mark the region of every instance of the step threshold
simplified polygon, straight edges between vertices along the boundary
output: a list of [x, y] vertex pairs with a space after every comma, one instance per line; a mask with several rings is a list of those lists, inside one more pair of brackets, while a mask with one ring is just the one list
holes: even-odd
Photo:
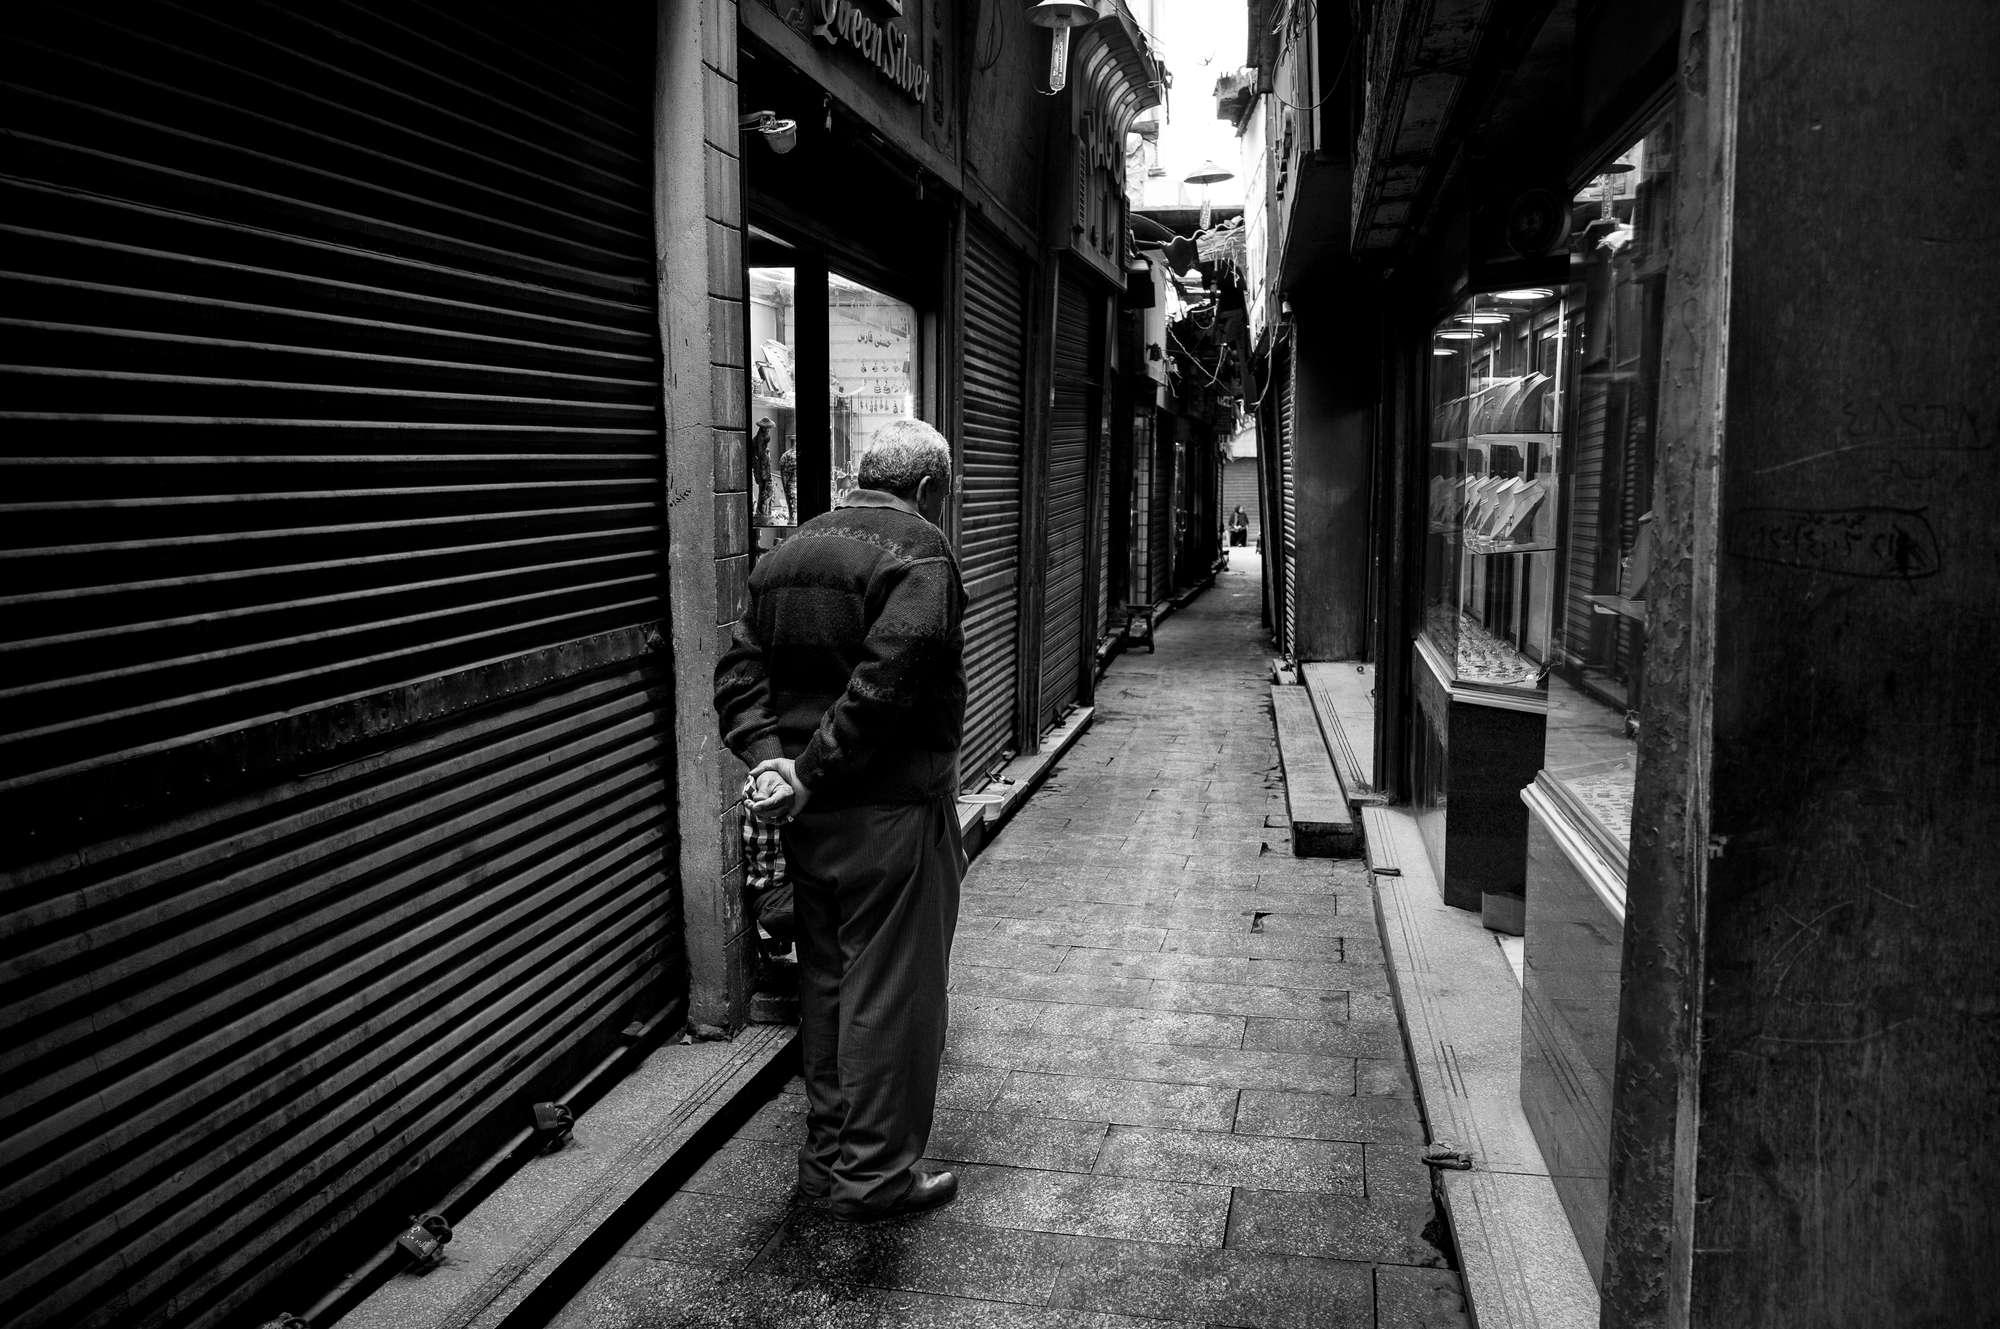
[[338, 1320], [339, 1329], [514, 1329], [543, 1323], [707, 1156], [778, 1075], [787, 1073], [796, 1030], [784, 1025], [751, 1025], [730, 1041], [671, 1043], [657, 1049], [576, 1121], [570, 1142], [547, 1156], [530, 1160], [462, 1219], [453, 1214], [454, 1233], [435, 1267], [395, 1275]]
[[1601, 1301], [1520, 1102], [1522, 992], [1510, 960], [1478, 914], [1444, 905], [1414, 817], [1402, 808], [1368, 807], [1362, 815], [1377, 908], [1393, 992], [1415, 1069], [1428, 1143], [1470, 1156], [1467, 1170], [1438, 1169], [1439, 1189], [1459, 1254], [1465, 1291], [1478, 1329], [1597, 1329]]

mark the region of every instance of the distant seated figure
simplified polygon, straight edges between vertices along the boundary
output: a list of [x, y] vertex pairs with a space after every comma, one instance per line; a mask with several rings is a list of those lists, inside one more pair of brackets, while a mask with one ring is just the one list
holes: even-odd
[[1229, 521], [1230, 545], [1239, 547], [1247, 545], [1248, 520], [1244, 508], [1239, 504], [1234, 508]]

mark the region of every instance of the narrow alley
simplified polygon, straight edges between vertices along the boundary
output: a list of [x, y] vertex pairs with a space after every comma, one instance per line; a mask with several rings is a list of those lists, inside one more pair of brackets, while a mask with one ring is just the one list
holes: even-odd
[[1417, 1158], [1422, 1135], [1363, 861], [1293, 858], [1272, 730], [1255, 566], [1240, 558], [1213, 589], [1159, 627], [1157, 654], [1120, 656], [1098, 686], [1096, 721], [1053, 776], [971, 866], [952, 960], [951, 1033], [930, 1159], [960, 1172], [961, 1197], [942, 1211], [867, 1228], [840, 1223], [791, 1196], [804, 1101], [796, 1078], [757, 1112], [554, 1321], [563, 1329], [725, 1325], [1123, 1326], [1157, 1322], [1326, 1329], [1463, 1325], [1458, 1278], [1439, 1249], [1429, 1175]]

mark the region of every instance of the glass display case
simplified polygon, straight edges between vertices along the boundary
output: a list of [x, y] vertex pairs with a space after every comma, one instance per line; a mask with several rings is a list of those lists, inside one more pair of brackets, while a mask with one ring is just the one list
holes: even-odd
[[1651, 501], [1655, 463], [1665, 277], [1671, 241], [1672, 120], [1664, 119], [1603, 167], [1572, 200], [1572, 285], [1579, 307], [1575, 397], [1570, 425], [1572, 492], [1564, 541], [1563, 612], [1556, 646], [1546, 767], [1607, 840], [1622, 851], [1629, 843], [1646, 638], [1646, 598], [1653, 560]]
[[1434, 329], [1431, 339], [1431, 413], [1422, 644], [1433, 651], [1446, 681], [1459, 688], [1538, 692], [1546, 686], [1558, 609], [1555, 599], [1559, 521], [1562, 516], [1561, 432], [1570, 364], [1573, 305], [1568, 290], [1534, 287], [1471, 295]]

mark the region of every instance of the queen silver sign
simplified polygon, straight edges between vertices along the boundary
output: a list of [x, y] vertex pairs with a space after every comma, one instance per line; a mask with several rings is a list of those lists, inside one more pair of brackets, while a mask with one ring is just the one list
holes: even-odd
[[811, 7], [814, 17], [812, 35], [836, 46], [847, 45], [877, 67], [880, 73], [920, 105], [928, 94], [929, 70], [913, 57], [910, 34], [902, 25], [879, 21], [860, 10], [851, 0], [813, 0]]

